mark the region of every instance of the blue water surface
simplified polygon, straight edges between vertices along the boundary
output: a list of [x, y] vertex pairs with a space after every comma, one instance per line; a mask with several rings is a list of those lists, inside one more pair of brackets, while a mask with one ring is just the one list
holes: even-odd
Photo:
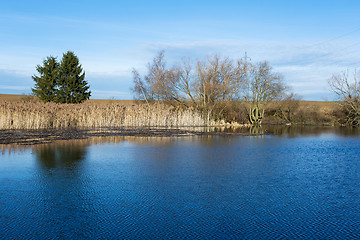
[[215, 136], [164, 138], [134, 138], [113, 142], [71, 141], [6, 151], [0, 157], [0, 239], [360, 239], [360, 138], [356, 136], [347, 137], [333, 133], [312, 135], [268, 135], [260, 137], [240, 136]]

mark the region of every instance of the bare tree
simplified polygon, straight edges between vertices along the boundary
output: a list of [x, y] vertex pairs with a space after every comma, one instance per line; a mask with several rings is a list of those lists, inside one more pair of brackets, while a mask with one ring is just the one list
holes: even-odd
[[133, 90], [136, 95], [136, 98], [141, 99], [148, 101], [157, 100], [165, 100], [162, 98], [166, 98], [166, 93], [165, 95], [166, 89], [162, 86], [165, 85], [166, 77], [166, 73], [164, 57], [164, 52], [162, 51], [153, 59], [152, 63], [148, 63], [148, 72], [142, 80], [139, 73], [133, 68], [133, 74], [134, 86]]
[[145, 102], [149, 103], [148, 99], [148, 95], [147, 90], [148, 90], [145, 86], [145, 84], [141, 78], [138, 72], [137, 72], [134, 68], [132, 72], [133, 74], [134, 87], [132, 89], [135, 95], [135, 98], [141, 100], [141, 99], [147, 101]]
[[[351, 77], [348, 71], [338, 74], [334, 74], [330, 80], [329, 79], [329, 84], [332, 90], [338, 97], [341, 102], [340, 103], [346, 115], [345, 124], [349, 126], [353, 126], [360, 127], [360, 89], [359, 76], [356, 70], [355, 70]], [[349, 79], [352, 78], [352, 80]]]
[[282, 100], [282, 101], [279, 102], [278, 107], [274, 115], [275, 116], [279, 117], [279, 118], [284, 120], [289, 123], [290, 123], [294, 122], [295, 114], [296, 111], [299, 107], [299, 102], [301, 99], [301, 97], [293, 93], [288, 93], [290, 94], [286, 94]]
[[149, 65], [147, 74], [143, 81], [136, 70], [133, 71], [135, 85], [133, 89], [138, 98], [142, 99], [167, 101], [173, 104], [178, 103], [185, 106], [192, 106], [197, 108], [203, 112], [209, 118], [215, 115], [214, 110], [217, 109], [217, 113], [221, 113], [224, 103], [232, 100], [239, 94], [240, 90], [246, 83], [246, 65], [240, 60], [236, 62], [228, 58], [223, 59], [218, 56], [214, 56], [204, 61], [197, 61], [194, 68], [189, 60], [185, 60], [180, 64], [168, 69], [166, 67], [164, 59], [164, 52], [160, 52]]
[[241, 89], [246, 83], [246, 68], [244, 63], [240, 60], [234, 63], [234, 61], [228, 58], [223, 59], [218, 56], [214, 56], [204, 61], [197, 61], [195, 70], [192, 74], [189, 64], [185, 63], [180, 71], [179, 85], [181, 86], [182, 92], [186, 94], [185, 98], [192, 101], [192, 103], [209, 116], [212, 115], [220, 115], [223, 110], [226, 103], [237, 97]]
[[272, 71], [272, 67], [265, 61], [251, 66], [248, 82], [249, 86], [249, 90], [245, 97], [246, 102], [249, 104], [249, 120], [252, 125], [261, 125], [263, 119], [266, 106], [270, 101], [279, 100], [283, 97], [287, 87], [284, 83], [281, 75]]
[[164, 56], [164, 51], [160, 51], [156, 57], [154, 57], [153, 61], [148, 64], [148, 72], [142, 79], [138, 72], [133, 68], [133, 76], [134, 86], [132, 90], [135, 94], [135, 98], [137, 99], [149, 101], [161, 101], [170, 102], [174, 101], [178, 102], [182, 102], [183, 100], [179, 93], [179, 88], [178, 84], [179, 78], [179, 73], [178, 69], [173, 68], [169, 69], [167, 68]]

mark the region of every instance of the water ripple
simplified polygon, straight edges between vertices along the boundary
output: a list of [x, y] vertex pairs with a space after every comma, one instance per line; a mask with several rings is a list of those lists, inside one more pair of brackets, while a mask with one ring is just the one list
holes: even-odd
[[[360, 162], [358, 138], [343, 138], [307, 137], [288, 139], [272, 136], [259, 139], [240, 137], [224, 142], [219, 139], [214, 142], [198, 139], [179, 141], [170, 146], [147, 144], [139, 145], [126, 143], [95, 145], [76, 150], [63, 146], [56, 151], [46, 148], [47, 154], [40, 154], [3, 156], [0, 167], [0, 239], [360, 239]], [[51, 156], [51, 159], [39, 159], [40, 156]]]

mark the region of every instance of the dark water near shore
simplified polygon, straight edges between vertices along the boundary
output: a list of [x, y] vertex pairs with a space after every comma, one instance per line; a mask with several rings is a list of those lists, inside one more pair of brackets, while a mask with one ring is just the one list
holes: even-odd
[[302, 239], [360, 239], [360, 135], [352, 130], [342, 130], [315, 128], [308, 129], [267, 129], [268, 135], [255, 137], [245, 136], [214, 136], [151, 138], [102, 138], [86, 140], [70, 141], [5, 150], [0, 157], [0, 239], [92, 239], [103, 238], [134, 239]]

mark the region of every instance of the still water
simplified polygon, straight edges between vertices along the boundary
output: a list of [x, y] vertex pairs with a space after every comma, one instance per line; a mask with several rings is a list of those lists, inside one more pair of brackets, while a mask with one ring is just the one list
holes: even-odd
[[240, 136], [216, 136], [161, 138], [99, 138], [87, 140], [69, 141], [26, 147], [4, 146], [0, 160], [0, 239], [202, 239], [360, 239], [360, 135], [337, 130], [282, 131], [278, 129], [271, 134], [260, 137]]

